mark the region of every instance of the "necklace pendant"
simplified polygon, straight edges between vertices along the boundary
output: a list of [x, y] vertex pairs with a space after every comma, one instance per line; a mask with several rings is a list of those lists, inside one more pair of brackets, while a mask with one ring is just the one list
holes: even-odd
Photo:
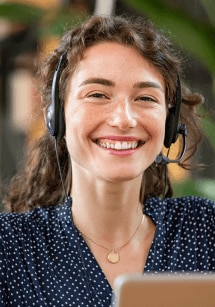
[[118, 253], [113, 250], [112, 251], [108, 253], [107, 258], [110, 263], [114, 264], [119, 262], [120, 258], [119, 253]]

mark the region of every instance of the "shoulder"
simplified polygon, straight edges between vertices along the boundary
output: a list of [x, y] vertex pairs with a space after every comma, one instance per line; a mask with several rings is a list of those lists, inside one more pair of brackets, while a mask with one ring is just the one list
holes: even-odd
[[163, 270], [178, 271], [215, 271], [215, 202], [205, 198], [199, 197], [182, 197], [180, 198], [169, 198], [163, 199], [155, 198], [151, 198], [146, 201], [145, 212], [149, 215], [156, 225], [156, 252], [158, 256], [156, 265], [159, 271]]
[[64, 219], [68, 215], [67, 212], [70, 207], [69, 202], [67, 199], [64, 203], [53, 206], [47, 207], [40, 207], [30, 211], [26, 213], [0, 213], [0, 238], [6, 239], [10, 236], [17, 237], [27, 233], [32, 232], [42, 231], [48, 228], [53, 224], [54, 225], [58, 219]]
[[166, 220], [170, 220], [177, 217], [181, 219], [192, 219], [199, 220], [197, 219], [206, 220], [210, 220], [215, 224], [215, 202], [206, 198], [195, 196], [185, 196], [187, 197], [159, 199], [161, 198], [148, 198], [145, 205], [145, 210], [146, 214], [150, 215], [153, 220], [157, 224], [158, 220], [162, 214], [162, 219]]

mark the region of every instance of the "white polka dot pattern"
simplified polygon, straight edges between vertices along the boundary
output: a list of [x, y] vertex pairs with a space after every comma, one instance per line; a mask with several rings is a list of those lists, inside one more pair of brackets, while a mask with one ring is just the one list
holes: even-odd
[[155, 198], [148, 199], [145, 211], [154, 221], [157, 226], [156, 234], [150, 250], [145, 268], [145, 272], [151, 272], [152, 270], [158, 272], [166, 271], [177, 272], [177, 271], [184, 272], [192, 271], [193, 272], [215, 271], [215, 203], [204, 198], [196, 197], [182, 197], [184, 198], [166, 199], [162, 201]]
[[[47, 208], [38, 208], [26, 214], [11, 213], [7, 214], [0, 214], [0, 306], [25, 307], [49, 306], [53, 307], [70, 306], [111, 306], [112, 290], [99, 266], [79, 232], [73, 226], [70, 214], [71, 200], [69, 199], [63, 204]], [[149, 215], [157, 225], [157, 231], [149, 253], [144, 272], [175, 271], [215, 271], [215, 203], [206, 199], [195, 197], [185, 197], [187, 198], [161, 200], [157, 198], [149, 198], [145, 207], [145, 213]]]

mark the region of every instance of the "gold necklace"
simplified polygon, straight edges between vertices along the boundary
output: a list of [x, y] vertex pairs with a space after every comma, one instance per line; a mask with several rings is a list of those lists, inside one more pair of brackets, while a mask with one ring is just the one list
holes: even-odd
[[130, 238], [124, 244], [119, 247], [115, 248], [109, 248], [103, 245], [91, 238], [78, 228], [78, 229], [82, 236], [86, 237], [87, 239], [98, 246], [99, 246], [108, 251], [107, 258], [109, 262], [113, 264], [118, 263], [120, 259], [119, 252], [120, 250], [129, 244], [136, 234], [138, 230], [143, 223], [145, 218], [145, 215], [143, 215], [134, 232]]

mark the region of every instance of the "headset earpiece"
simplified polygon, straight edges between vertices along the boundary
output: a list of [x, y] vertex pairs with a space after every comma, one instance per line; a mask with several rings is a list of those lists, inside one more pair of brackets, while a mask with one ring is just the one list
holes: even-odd
[[67, 52], [64, 52], [61, 56], [56, 67], [52, 83], [51, 102], [47, 110], [46, 117], [46, 123], [49, 133], [53, 136], [58, 140], [62, 139], [65, 133], [65, 127], [64, 112], [62, 104], [60, 100], [59, 89], [59, 82], [62, 71], [64, 67], [67, 55]]
[[175, 96], [173, 103], [173, 107], [171, 107], [168, 111], [167, 119], [166, 120], [165, 133], [164, 146], [168, 148], [176, 141], [180, 130], [180, 126], [179, 121], [181, 104], [182, 102], [181, 93], [181, 89], [180, 80], [178, 76], [177, 81], [177, 86]]
[[173, 107], [168, 110], [169, 113], [166, 120], [165, 131], [164, 145], [167, 149], [168, 148], [171, 146], [173, 137], [173, 128], [175, 120], [174, 112]]
[[164, 144], [166, 148], [169, 148], [177, 139], [179, 134], [181, 134], [183, 138], [183, 146], [180, 155], [175, 159], [171, 159], [167, 156], [165, 156], [161, 153], [156, 157], [155, 162], [155, 163], [164, 165], [170, 163], [179, 163], [183, 158], [185, 154], [186, 150], [186, 144], [187, 132], [186, 125], [179, 123], [180, 119], [180, 110], [182, 101], [181, 96], [181, 91], [180, 80], [178, 76], [177, 82], [177, 86], [176, 91], [175, 98], [173, 102], [173, 107], [169, 108], [168, 115], [166, 120], [165, 135]]

